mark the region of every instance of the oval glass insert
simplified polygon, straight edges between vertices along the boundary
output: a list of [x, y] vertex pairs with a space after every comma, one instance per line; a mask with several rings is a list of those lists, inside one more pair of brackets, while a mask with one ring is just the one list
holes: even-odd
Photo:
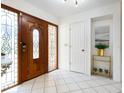
[[39, 33], [38, 29], [33, 29], [33, 59], [35, 59], [39, 58]]

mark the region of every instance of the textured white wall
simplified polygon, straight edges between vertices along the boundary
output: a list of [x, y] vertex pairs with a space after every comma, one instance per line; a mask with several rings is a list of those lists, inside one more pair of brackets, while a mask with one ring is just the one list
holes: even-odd
[[[112, 37], [113, 45], [113, 80], [117, 81], [121, 81], [121, 33], [120, 24], [121, 26], [120, 17], [120, 2], [117, 2], [117, 3], [102, 7], [101, 7], [94, 9], [81, 13], [67, 17], [63, 18], [61, 21], [59, 33], [59, 65], [60, 63], [59, 67], [63, 69], [68, 69], [69, 71], [69, 51], [67, 46], [65, 46], [65, 44], [69, 45], [69, 24], [74, 23], [72, 22], [87, 20], [89, 23], [88, 27], [90, 31], [91, 31], [91, 19], [94, 18], [103, 16], [108, 15], [112, 15], [113, 17], [112, 21], [113, 27], [113, 39]], [[89, 75], [90, 73], [91, 65], [90, 56], [90, 52], [88, 53], [89, 57], [88, 55], [89, 60], [87, 64], [87, 69]], [[87, 39], [89, 41], [89, 39], [91, 39], [91, 32], [89, 32], [88, 33], [90, 38]], [[91, 46], [90, 46], [88, 48], [90, 51]], [[90, 45], [91, 45], [91, 42], [89, 42], [89, 46]]]
[[55, 24], [58, 24], [58, 19], [54, 16], [48, 13], [43, 10], [39, 9], [36, 7], [30, 4], [23, 0], [2, 0], [2, 3], [9, 6], [22, 11], [24, 12], [32, 15], [45, 20], [51, 22]]

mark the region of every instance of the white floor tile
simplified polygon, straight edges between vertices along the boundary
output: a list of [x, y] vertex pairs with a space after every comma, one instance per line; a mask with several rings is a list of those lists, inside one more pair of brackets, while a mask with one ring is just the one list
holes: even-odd
[[55, 81], [55, 82], [57, 86], [60, 85], [65, 85], [65, 81], [62, 79], [58, 80]]
[[22, 84], [23, 85], [28, 85], [26, 84], [30, 85], [34, 85], [33, 84], [35, 81], [35, 79], [33, 79], [28, 81], [27, 81]]
[[96, 81], [95, 83], [92, 79], [91, 81], [87, 81], [87, 82], [90, 87], [94, 87], [99, 86]]
[[117, 89], [111, 85], [108, 85], [103, 87], [108, 90], [112, 93], [117, 93], [121, 91]]
[[62, 86], [57, 86], [57, 89], [58, 93], [62, 93], [69, 92], [69, 89], [67, 85], [60, 85]]
[[31, 90], [31, 89], [33, 85], [27, 84], [25, 85], [21, 85], [19, 89], [19, 91], [30, 90]]
[[44, 92], [43, 88], [39, 88], [41, 89], [33, 89], [31, 93], [44, 93]]
[[31, 93], [31, 91], [29, 90], [26, 90], [22, 91], [17, 92], [19, 93]]
[[71, 78], [64, 78], [64, 80], [66, 84], [72, 83], [76, 82]]
[[123, 89], [122, 88], [122, 84], [120, 83], [116, 83], [118, 84], [113, 84], [113, 87], [117, 88], [119, 90]]
[[44, 83], [45, 80], [44, 77], [39, 77], [41, 78], [38, 77], [35, 81], [35, 83]]
[[90, 85], [86, 82], [79, 82], [81, 83], [76, 83], [78, 84], [80, 88], [85, 89], [86, 88], [90, 88]]
[[102, 86], [107, 84], [107, 82], [103, 80], [99, 79], [101, 80], [95, 80], [93, 81], [97, 83], [97, 85]]
[[121, 93], [122, 89], [122, 83], [116, 82], [108, 78], [103, 77], [99, 76], [88, 76], [84, 74], [80, 74], [78, 73], [72, 72], [61, 70], [55, 70], [55, 71], [48, 73], [47, 73], [36, 78], [28, 81], [18, 86], [1, 93]]
[[81, 82], [86, 81], [81, 78], [83, 77], [75, 77], [77, 76], [73, 77], [74, 81], [77, 82]]
[[109, 93], [109, 91], [103, 87], [97, 87], [95, 88], [94, 88], [97, 92], [98, 93]]
[[76, 83], [71, 83], [73, 84], [67, 84], [67, 86], [68, 86], [70, 91], [79, 90], [80, 89]]
[[33, 89], [44, 88], [44, 83], [36, 83], [33, 85]]
[[76, 90], [78, 91], [73, 91], [70, 93], [85, 93], [81, 90]]
[[45, 93], [57, 93], [56, 88], [57, 87], [48, 87], [50, 88], [45, 88]]
[[45, 82], [45, 87], [55, 87], [55, 82], [52, 80], [48, 81]]
[[82, 90], [85, 92], [83, 93], [97, 93], [93, 88], [90, 88]]

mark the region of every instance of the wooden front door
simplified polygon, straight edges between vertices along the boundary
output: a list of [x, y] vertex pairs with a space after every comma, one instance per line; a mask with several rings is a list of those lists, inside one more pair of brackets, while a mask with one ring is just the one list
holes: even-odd
[[20, 27], [22, 34], [22, 42], [21, 40], [20, 44], [22, 48], [21, 51], [22, 49], [22, 57], [21, 76], [21, 80], [22, 82], [30, 79], [40, 75], [48, 72], [48, 33], [47, 29], [48, 27], [47, 23], [41, 20], [34, 17], [30, 16], [26, 14], [21, 14], [20, 21], [21, 21], [21, 25]]

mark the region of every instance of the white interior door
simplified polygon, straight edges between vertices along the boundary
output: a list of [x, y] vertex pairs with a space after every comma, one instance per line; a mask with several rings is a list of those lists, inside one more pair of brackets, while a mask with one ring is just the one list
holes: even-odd
[[84, 52], [86, 52], [85, 48], [86, 50], [85, 45], [85, 24], [82, 22], [77, 22], [79, 23], [75, 23], [71, 24], [70, 29], [70, 46], [71, 44], [70, 49], [70, 70], [73, 71], [83, 73], [85, 73], [85, 69], [86, 65], [84, 64], [86, 64], [85, 60], [86, 62], [85, 57], [86, 59], [86, 53]]

